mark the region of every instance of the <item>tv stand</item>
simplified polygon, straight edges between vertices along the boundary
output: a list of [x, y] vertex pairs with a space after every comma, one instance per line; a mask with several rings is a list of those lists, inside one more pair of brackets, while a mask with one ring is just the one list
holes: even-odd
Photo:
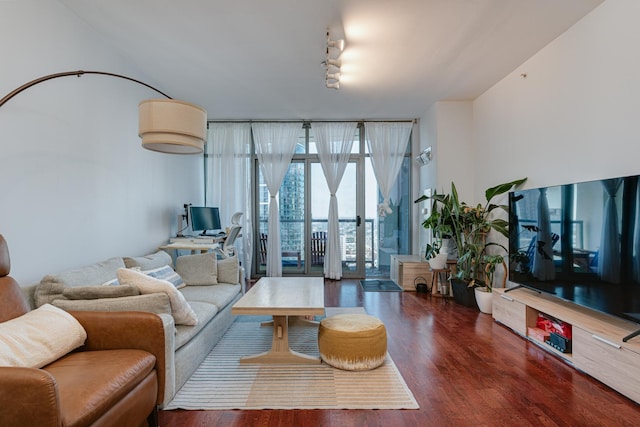
[[[506, 326], [526, 339], [564, 360], [579, 370], [584, 372], [640, 404], [640, 389], [637, 384], [640, 373], [640, 338], [636, 338], [640, 333], [637, 323], [608, 315], [561, 299], [549, 294], [540, 294], [525, 287], [506, 291], [511, 288], [493, 288], [493, 316], [496, 321]], [[572, 326], [572, 337], [569, 351], [564, 352], [546, 343], [536, 332], [536, 322], [539, 314], [545, 314]]]

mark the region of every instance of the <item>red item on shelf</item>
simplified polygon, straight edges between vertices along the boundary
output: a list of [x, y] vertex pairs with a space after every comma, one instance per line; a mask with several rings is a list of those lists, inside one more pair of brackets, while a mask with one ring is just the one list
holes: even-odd
[[558, 334], [568, 339], [572, 339], [572, 326], [569, 324], [559, 320], [555, 319], [551, 319], [547, 317], [543, 314], [538, 314], [536, 322], [536, 327], [540, 329], [549, 333], [553, 332]]

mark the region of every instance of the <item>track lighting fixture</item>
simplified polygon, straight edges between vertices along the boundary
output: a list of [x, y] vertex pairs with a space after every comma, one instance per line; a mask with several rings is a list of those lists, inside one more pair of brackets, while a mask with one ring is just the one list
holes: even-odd
[[[331, 40], [330, 32], [327, 29], [326, 36], [326, 58], [321, 64], [326, 71], [325, 72], [326, 88], [339, 89], [340, 72], [340, 68], [343, 62], [338, 58], [343, 50], [344, 50], [345, 44], [343, 39], [335, 40]], [[337, 55], [331, 56], [334, 51], [337, 51]]]

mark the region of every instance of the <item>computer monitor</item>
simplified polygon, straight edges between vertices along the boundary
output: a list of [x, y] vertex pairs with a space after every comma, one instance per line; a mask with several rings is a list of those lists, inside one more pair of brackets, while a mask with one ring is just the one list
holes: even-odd
[[219, 214], [219, 209], [216, 207], [203, 207], [189, 206], [189, 218], [192, 230], [196, 232], [200, 231], [200, 235], [205, 236], [209, 230], [220, 230], [221, 226]]

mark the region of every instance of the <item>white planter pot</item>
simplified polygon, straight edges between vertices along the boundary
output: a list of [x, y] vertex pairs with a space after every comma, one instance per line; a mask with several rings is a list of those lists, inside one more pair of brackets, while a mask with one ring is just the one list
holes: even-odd
[[432, 269], [436, 270], [437, 269], [445, 269], [448, 256], [448, 254], [446, 253], [438, 253], [434, 258], [430, 258], [428, 261]]
[[488, 291], [487, 287], [477, 287], [474, 289], [477, 305], [481, 312], [488, 314], [492, 314], [492, 293]]

